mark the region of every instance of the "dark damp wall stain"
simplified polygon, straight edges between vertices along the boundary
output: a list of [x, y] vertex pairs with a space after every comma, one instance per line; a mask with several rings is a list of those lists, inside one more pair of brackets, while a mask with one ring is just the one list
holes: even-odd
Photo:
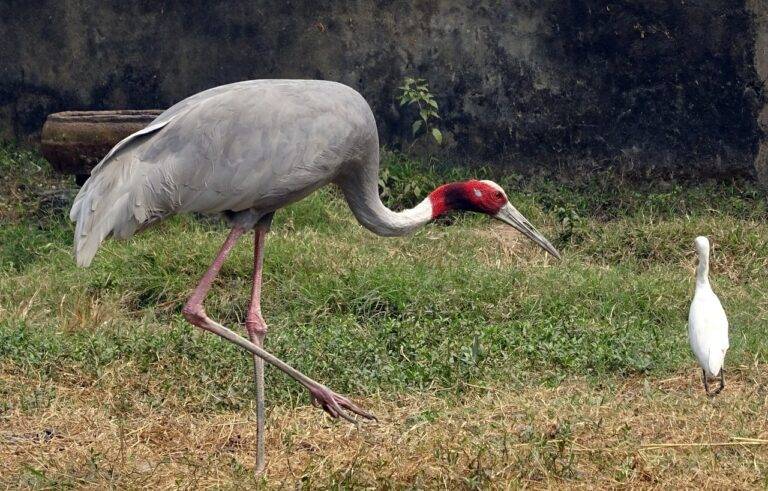
[[397, 148], [424, 149], [427, 138], [411, 146], [410, 127], [415, 112], [396, 103], [397, 88], [406, 75], [426, 78], [439, 103], [447, 144], [442, 151], [450, 159], [468, 158], [542, 166], [582, 159], [610, 162], [630, 160], [639, 167], [657, 166], [675, 168], [705, 166], [717, 172], [749, 168], [760, 136], [756, 116], [766, 101], [754, 66], [756, 25], [743, 0], [556, 0], [386, 1], [234, 0], [227, 2], [129, 0], [36, 1], [6, 0], [0, 6], [0, 136], [34, 142], [47, 113], [67, 109], [163, 108], [208, 87], [251, 78], [319, 78], [339, 81], [358, 89], [372, 105], [384, 144]]
[[558, 59], [574, 81], [571, 100], [585, 102], [571, 112], [577, 119], [570, 126], [593, 129], [581, 132], [570, 143], [583, 151], [610, 154], [630, 149], [646, 153], [662, 148], [683, 153], [694, 159], [706, 158], [712, 155], [755, 151], [758, 136], [757, 117], [759, 110], [758, 94], [762, 85], [753, 66], [755, 27], [743, 3], [730, 0], [703, 2], [657, 1], [637, 2], [629, 0], [605, 2], [584, 0], [563, 2], [551, 10], [549, 17], [557, 29], [546, 41], [552, 57]]
[[117, 73], [112, 73], [108, 75], [105, 81], [97, 83], [92, 89], [90, 97], [93, 102], [93, 109], [109, 109], [117, 107], [151, 109], [163, 107], [162, 96], [160, 89], [160, 74], [142, 67], [125, 66]]
[[11, 84], [0, 86], [0, 106], [10, 107], [9, 123], [12, 133], [17, 135], [34, 134], [40, 130], [41, 124], [48, 114], [63, 110], [71, 99], [67, 94], [59, 93], [49, 87], [40, 87], [20, 82], [16, 84]]

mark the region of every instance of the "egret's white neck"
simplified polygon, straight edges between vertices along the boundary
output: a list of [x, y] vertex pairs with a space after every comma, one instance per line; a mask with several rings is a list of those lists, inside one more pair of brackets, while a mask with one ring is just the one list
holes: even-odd
[[709, 272], [709, 257], [708, 250], [706, 253], [700, 250], [699, 254], [698, 263], [696, 270], [696, 286], [709, 286], [709, 280], [708, 276]]

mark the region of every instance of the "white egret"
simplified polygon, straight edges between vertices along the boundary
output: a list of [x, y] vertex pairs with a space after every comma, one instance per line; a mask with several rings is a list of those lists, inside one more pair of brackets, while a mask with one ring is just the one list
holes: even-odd
[[[729, 347], [728, 328], [728, 321], [720, 301], [712, 289], [709, 280], [709, 265], [710, 243], [706, 237], [700, 236], [695, 239], [695, 246], [698, 256], [698, 265], [696, 271], [696, 287], [689, 313], [689, 338], [692, 349], [703, 372], [702, 376], [705, 390], [708, 395], [717, 395], [724, 387], [723, 365], [726, 352]], [[719, 377], [720, 381], [719, 386], [714, 392], [710, 393], [707, 379]]]

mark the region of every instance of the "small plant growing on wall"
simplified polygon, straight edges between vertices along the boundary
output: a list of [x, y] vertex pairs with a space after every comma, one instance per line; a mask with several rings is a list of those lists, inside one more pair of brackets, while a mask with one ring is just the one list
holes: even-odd
[[416, 105], [418, 110], [418, 116], [413, 122], [411, 126], [412, 134], [415, 137], [422, 130], [430, 132], [432, 136], [438, 144], [442, 144], [442, 133], [434, 124], [440, 117], [438, 111], [438, 105], [428, 87], [426, 80], [418, 78], [406, 77], [402, 86], [399, 87], [400, 92], [398, 96], [399, 100], [401, 106], [405, 106]]

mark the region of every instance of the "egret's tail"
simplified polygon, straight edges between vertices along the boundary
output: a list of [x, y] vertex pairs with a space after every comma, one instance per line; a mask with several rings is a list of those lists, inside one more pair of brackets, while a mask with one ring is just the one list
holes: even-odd
[[717, 377], [724, 365], [725, 351], [719, 348], [710, 350], [706, 365], [706, 371], [710, 377]]

